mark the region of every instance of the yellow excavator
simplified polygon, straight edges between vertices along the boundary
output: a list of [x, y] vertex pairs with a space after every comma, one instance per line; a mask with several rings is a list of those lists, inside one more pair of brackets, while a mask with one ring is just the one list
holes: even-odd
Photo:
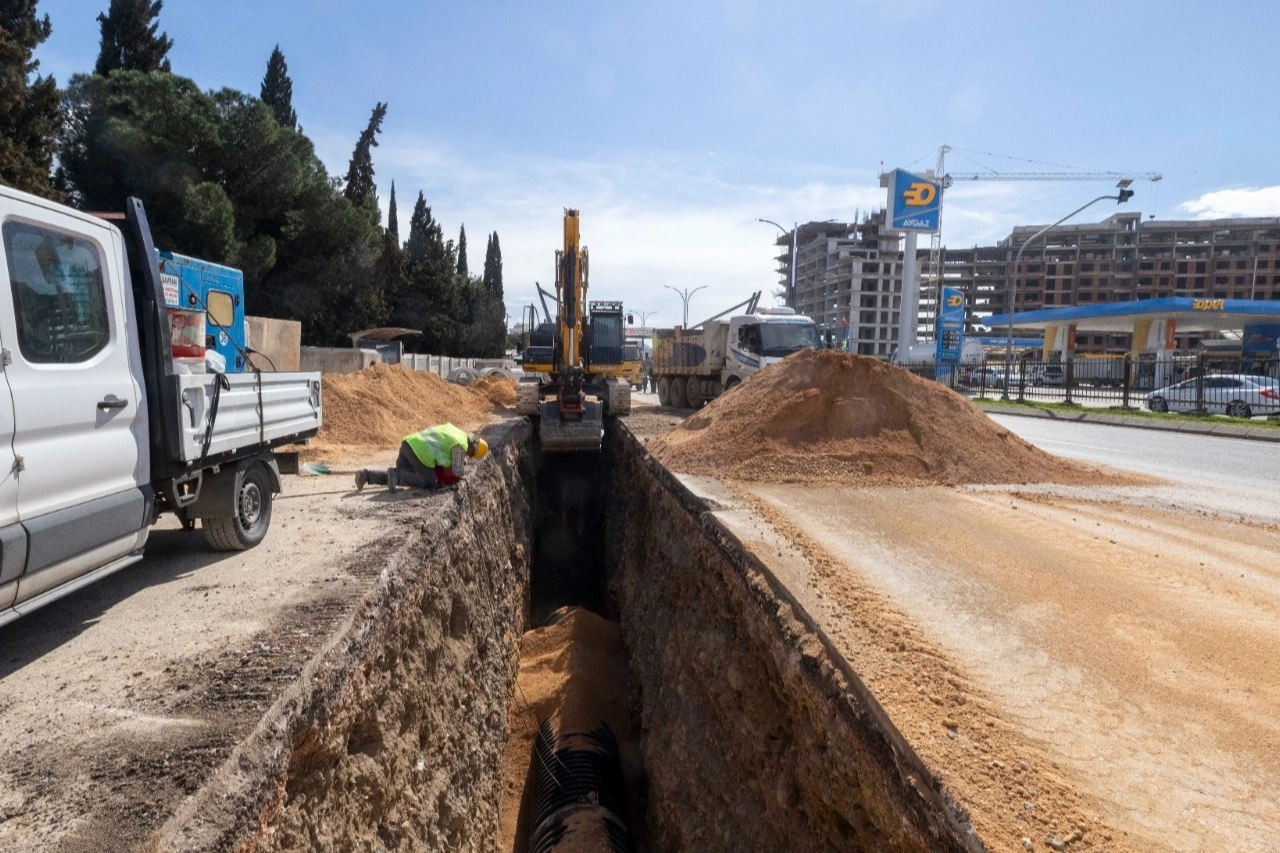
[[[533, 335], [523, 354], [524, 377], [517, 387], [517, 412], [533, 420], [544, 452], [600, 451], [605, 417], [629, 414], [631, 386], [624, 377], [624, 331], [622, 302], [585, 302], [588, 289], [588, 250], [580, 244], [579, 210], [565, 209], [563, 248], [556, 252], [555, 322], [543, 323]], [[540, 297], [550, 296], [539, 287]]]

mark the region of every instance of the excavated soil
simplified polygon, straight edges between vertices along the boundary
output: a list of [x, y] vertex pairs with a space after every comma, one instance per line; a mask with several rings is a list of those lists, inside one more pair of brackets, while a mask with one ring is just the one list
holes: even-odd
[[323, 426], [315, 439], [300, 451], [302, 460], [332, 462], [367, 457], [370, 450], [394, 450], [405, 435], [435, 424], [449, 422], [469, 431], [486, 423], [503, 394], [500, 380], [468, 388], [450, 383], [433, 373], [412, 370], [398, 365], [375, 364], [356, 373], [326, 375], [323, 379]]
[[648, 444], [652, 452], [671, 470], [751, 481], [814, 482], [853, 482], [861, 484], [963, 483], [1131, 483], [1134, 478], [1050, 455], [994, 423], [964, 397], [939, 384], [872, 358], [830, 351], [803, 351], [767, 368], [715, 400], [676, 429]]
[[516, 381], [510, 377], [495, 373], [478, 380], [471, 385], [472, 390], [485, 396], [493, 405], [513, 408], [516, 404]]

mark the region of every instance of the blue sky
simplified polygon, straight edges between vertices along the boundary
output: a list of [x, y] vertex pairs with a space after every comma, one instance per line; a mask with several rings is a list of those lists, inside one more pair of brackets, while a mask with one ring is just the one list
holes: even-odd
[[[584, 239], [592, 254], [592, 295], [659, 312], [652, 322], [668, 323], [679, 317], [679, 300], [662, 286], [707, 287], [694, 298], [690, 314], [700, 317], [774, 284], [772, 230], [758, 216], [783, 222], [843, 218], [885, 202], [876, 177], [881, 165], [931, 167], [942, 142], [1001, 172], [1052, 168], [972, 152], [1096, 169], [1160, 172], [1162, 183], [1139, 183], [1129, 208], [1170, 219], [1223, 215], [1280, 215], [1280, 178], [1277, 165], [1280, 4], [1273, 2], [948, 2], [944, 0], [845, 0], [841, 2], [500, 2], [444, 3], [407, 0], [165, 0], [160, 26], [174, 39], [173, 67], [206, 88], [232, 87], [257, 94], [271, 48], [279, 42], [289, 64], [300, 121], [332, 173], [344, 174], [352, 146], [377, 100], [391, 104], [374, 164], [384, 204], [394, 178], [404, 223], [419, 189], [450, 236], [467, 223], [472, 268], [482, 265], [485, 232], [499, 231], [509, 305], [514, 315], [533, 292], [532, 281], [549, 282], [563, 206], [582, 209]], [[1110, 186], [1082, 183], [974, 183], [948, 192], [943, 217], [944, 243], [960, 247], [999, 239], [1015, 225], [1049, 222]], [[99, 42], [95, 17], [108, 0], [40, 0], [55, 30], [37, 56], [59, 80], [92, 68]], [[953, 153], [949, 171], [980, 171], [977, 165]]]

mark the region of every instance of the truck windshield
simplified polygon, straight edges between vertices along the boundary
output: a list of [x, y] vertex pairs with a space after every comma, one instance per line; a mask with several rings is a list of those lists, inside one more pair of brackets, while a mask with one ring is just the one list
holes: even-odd
[[768, 357], [782, 357], [806, 348], [820, 348], [820, 340], [816, 327], [810, 323], [763, 323], [759, 326], [761, 337], [762, 355]]

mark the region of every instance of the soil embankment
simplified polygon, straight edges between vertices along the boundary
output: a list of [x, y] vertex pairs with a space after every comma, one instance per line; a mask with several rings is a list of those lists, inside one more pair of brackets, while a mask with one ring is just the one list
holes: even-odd
[[651, 442], [650, 450], [672, 470], [738, 480], [785, 482], [837, 482], [857, 484], [1064, 483], [1133, 482], [1133, 478], [1049, 455], [994, 423], [967, 399], [942, 385], [876, 359], [831, 351], [803, 351], [767, 368], [709, 404], [670, 433]]
[[[394, 365], [376, 364], [355, 373], [326, 375], [323, 379], [323, 424], [319, 433], [300, 453], [304, 461], [341, 462], [366, 458], [372, 453], [394, 451], [405, 435], [435, 424], [452, 423], [466, 430], [472, 430], [488, 422], [496, 406], [507, 406], [504, 379], [486, 379], [470, 387], [452, 384], [435, 374]], [[514, 402], [514, 382], [506, 378], [511, 387], [512, 406]]]

